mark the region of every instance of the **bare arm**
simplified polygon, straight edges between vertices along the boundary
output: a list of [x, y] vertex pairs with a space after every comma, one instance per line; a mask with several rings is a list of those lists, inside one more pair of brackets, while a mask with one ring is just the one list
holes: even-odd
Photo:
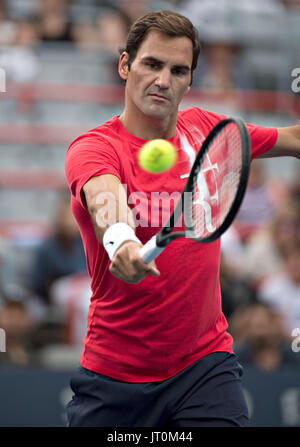
[[[104, 232], [113, 224], [119, 222], [124, 222], [130, 226], [135, 230], [134, 218], [131, 210], [128, 206], [126, 193], [118, 178], [112, 175], [103, 175], [91, 178], [83, 187], [83, 191], [88, 210], [91, 216], [95, 231], [96, 237], [102, 244]], [[127, 282], [133, 283], [137, 283], [148, 274], [158, 277], [159, 273], [156, 267], [155, 263], [146, 264], [139, 255], [141, 245], [133, 241], [125, 241], [116, 252], [110, 265], [109, 269], [114, 276]]]
[[278, 128], [278, 137], [276, 142], [274, 146], [268, 151], [258, 158], [264, 158], [286, 156], [293, 156], [300, 159], [300, 125], [295, 125], [297, 126], [293, 126]]
[[125, 191], [118, 178], [113, 175], [103, 175], [91, 178], [83, 187], [83, 190], [88, 210], [92, 218], [96, 234], [98, 240], [102, 243], [103, 236], [108, 227], [117, 222], [123, 222], [128, 224], [135, 230], [134, 220], [130, 209], [127, 205], [127, 200]]

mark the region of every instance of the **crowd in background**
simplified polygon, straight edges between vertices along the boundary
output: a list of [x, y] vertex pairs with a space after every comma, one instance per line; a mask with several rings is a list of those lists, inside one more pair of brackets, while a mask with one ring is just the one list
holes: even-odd
[[[248, 188], [245, 199], [234, 224], [222, 238], [222, 254], [220, 275], [223, 301], [223, 311], [229, 322], [229, 330], [234, 336], [236, 350], [242, 362], [249, 363], [266, 370], [272, 370], [285, 363], [300, 365], [300, 355], [291, 350], [292, 330], [300, 327], [300, 170], [286, 183], [267, 178], [262, 161], [255, 161], [252, 165]], [[38, 363], [42, 349], [50, 345], [80, 346], [84, 334], [89, 301], [90, 287], [80, 235], [70, 210], [70, 197], [67, 190], [59, 196], [51, 233], [35, 249], [25, 282], [21, 283], [14, 281], [14, 267], [10, 257], [9, 241], [0, 238], [0, 327], [6, 332], [6, 352], [0, 354], [0, 363], [29, 364]], [[123, 46], [127, 32], [134, 19], [153, 7], [172, 7], [191, 15], [197, 20], [211, 15], [210, 9], [215, 2], [199, 1], [160, 1], [155, 2], [134, 0], [106, 1], [96, 0], [85, 2], [66, 0], [29, 0], [25, 2], [0, 0], [0, 67], [5, 67], [9, 78], [16, 81], [34, 80], [39, 70], [39, 61], [35, 51], [41, 43], [60, 42], [73, 45], [80, 51], [105, 51], [117, 60], [119, 47]], [[219, 40], [212, 38], [203, 43], [206, 50], [204, 62], [200, 63], [195, 79], [196, 85], [206, 88], [252, 88], [247, 71], [238, 58], [241, 47], [228, 32], [224, 23], [224, 36]], [[267, 11], [272, 20], [287, 10], [300, 11], [300, 2], [295, 0], [238, 2], [240, 7]], [[218, 2], [225, 8], [230, 2]]]
[[[102, 52], [112, 59], [112, 82], [121, 82], [115, 72], [119, 51], [123, 46], [130, 26], [136, 18], [151, 9], [172, 8], [188, 16], [198, 28], [202, 44], [202, 57], [194, 77], [194, 86], [226, 90], [232, 88], [256, 88], [255, 82], [249, 75], [249, 71], [243, 59], [245, 44], [250, 45], [252, 37], [262, 38], [271, 27], [279, 37], [283, 28], [288, 35], [291, 20], [300, 16], [299, 0], [254, 0], [250, 2], [246, 0], [235, 1], [231, 0], [86, 0], [81, 0], [0, 0], [0, 66], [6, 70], [9, 79], [20, 81], [34, 80], [38, 77], [40, 61], [36, 51], [42, 46], [54, 43], [67, 44], [83, 52]], [[265, 88], [272, 88], [272, 82], [270, 78]], [[281, 45], [274, 38], [273, 45]]]
[[292, 182], [288, 186], [269, 180], [264, 174], [264, 169], [261, 161], [255, 160], [252, 164], [248, 187], [244, 201], [233, 225], [224, 236], [222, 241], [221, 282], [223, 301], [223, 310], [229, 322], [229, 329], [235, 339], [235, 349], [243, 364], [253, 364], [260, 368], [267, 370], [277, 369], [281, 364], [291, 364], [300, 365], [299, 354], [292, 351], [291, 346], [295, 329], [300, 327], [300, 169], [297, 170]]

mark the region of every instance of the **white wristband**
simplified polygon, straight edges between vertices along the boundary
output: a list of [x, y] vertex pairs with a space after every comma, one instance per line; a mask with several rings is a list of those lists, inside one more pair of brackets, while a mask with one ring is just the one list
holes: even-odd
[[105, 232], [103, 238], [103, 245], [108, 254], [111, 261], [113, 258], [115, 253], [122, 244], [126, 241], [132, 240], [141, 244], [142, 245], [141, 241], [137, 238], [133, 229], [127, 224], [122, 222], [118, 222], [110, 226]]

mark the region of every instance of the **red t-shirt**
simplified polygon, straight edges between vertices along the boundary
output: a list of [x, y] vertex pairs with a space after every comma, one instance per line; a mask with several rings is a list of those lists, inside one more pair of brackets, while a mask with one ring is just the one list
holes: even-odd
[[[132, 208], [136, 221], [136, 235], [144, 243], [159, 230], [173, 207], [169, 197], [178, 198], [184, 186], [196, 153], [212, 127], [225, 116], [194, 107], [179, 112], [175, 136], [169, 139], [177, 148], [178, 156], [176, 164], [169, 171], [159, 174], [146, 173], [137, 163], [137, 153], [146, 141], [130, 134], [121, 123], [118, 116], [80, 136], [71, 143], [66, 156], [66, 175], [72, 195], [72, 209], [81, 233], [86, 254], [88, 270], [91, 277], [92, 294], [88, 317], [88, 323], [81, 360], [82, 366], [113, 378], [130, 382], [158, 381], [169, 378], [203, 356], [216, 351], [232, 352], [232, 336], [226, 331], [227, 323], [221, 309], [221, 297], [219, 281], [220, 240], [207, 244], [200, 244], [185, 238], [179, 238], [169, 244], [155, 261], [161, 273], [159, 277], [148, 276], [137, 284], [130, 284], [116, 278], [109, 272], [109, 256], [96, 238], [91, 218], [82, 201], [81, 194], [82, 187], [91, 177], [103, 174], [114, 174], [127, 189], [128, 205]], [[248, 124], [252, 145], [252, 159], [270, 149], [276, 142], [278, 130]], [[165, 195], [169, 200], [159, 200]]]

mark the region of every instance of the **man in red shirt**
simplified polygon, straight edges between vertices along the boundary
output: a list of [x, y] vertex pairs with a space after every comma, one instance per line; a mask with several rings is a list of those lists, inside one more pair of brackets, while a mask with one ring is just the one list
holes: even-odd
[[[68, 425], [73, 426], [243, 426], [248, 424], [247, 410], [240, 384], [241, 368], [232, 350], [232, 339], [227, 330], [227, 322], [222, 312], [219, 280], [220, 240], [207, 244], [198, 244], [181, 237], [170, 244], [154, 262], [146, 264], [139, 255], [140, 247], [155, 234], [168, 216], [184, 186], [196, 154], [208, 133], [224, 116], [194, 107], [179, 112], [179, 104], [190, 87], [200, 50], [197, 31], [188, 19], [171, 11], [157, 11], [148, 13], [133, 24], [119, 62], [119, 74], [126, 83], [124, 113], [74, 139], [66, 154], [66, 174], [72, 195], [72, 209], [83, 239], [91, 281], [92, 295], [80, 369], [70, 382], [75, 395], [68, 406]], [[252, 157], [292, 155], [300, 158], [300, 126], [277, 129], [248, 124], [252, 147]], [[177, 162], [169, 171], [159, 174], [145, 173], [137, 163], [137, 154], [144, 142], [161, 137], [173, 143], [177, 150]]]

